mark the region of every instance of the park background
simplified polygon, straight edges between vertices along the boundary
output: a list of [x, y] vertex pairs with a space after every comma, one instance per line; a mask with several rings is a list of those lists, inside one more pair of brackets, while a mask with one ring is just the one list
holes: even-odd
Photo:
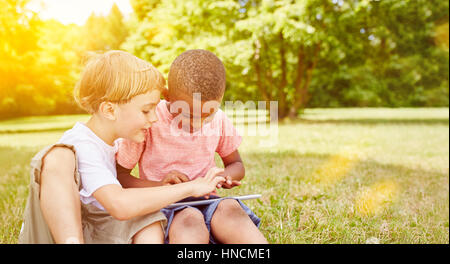
[[[172, 61], [185, 50], [199, 48], [211, 50], [224, 62], [227, 72], [227, 88], [224, 101], [278, 101], [278, 143], [271, 147], [260, 147], [260, 136], [245, 136], [240, 151], [246, 167], [246, 177], [241, 187], [228, 191], [221, 191], [222, 195], [261, 193], [263, 198], [247, 203], [262, 219], [261, 229], [271, 243], [449, 243], [449, 1], [433, 0], [320, 0], [286, 1], [226, 0], [222, 1], [190, 0], [181, 1], [130, 0], [131, 13], [124, 14], [116, 4], [102, 14], [94, 13], [81, 23], [69, 23], [41, 17], [33, 0], [0, 0], [0, 243], [16, 243], [28, 191], [29, 163], [33, 155], [42, 147], [57, 141], [64, 131], [78, 121], [86, 121], [88, 117], [74, 102], [72, 92], [74, 85], [89, 54], [114, 49], [125, 50], [154, 64], [166, 77]], [[243, 110], [242, 117], [232, 119], [249, 127], [249, 112]]]

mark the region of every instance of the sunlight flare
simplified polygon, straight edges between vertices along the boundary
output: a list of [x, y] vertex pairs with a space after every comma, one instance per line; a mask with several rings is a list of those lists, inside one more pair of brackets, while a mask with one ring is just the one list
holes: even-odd
[[360, 192], [356, 200], [355, 206], [358, 213], [363, 216], [371, 216], [375, 215], [379, 213], [384, 209], [391, 205], [395, 198], [398, 192], [398, 184], [390, 179], [385, 181], [379, 182]]
[[55, 19], [64, 24], [68, 24], [75, 23], [73, 24], [83, 25], [90, 15], [94, 13], [97, 15], [107, 15], [114, 3], [126, 17], [133, 12], [129, 0], [97, 0], [93, 1], [89, 0], [33, 0], [28, 5], [30, 9], [38, 13], [41, 18], [45, 20], [50, 19]]
[[317, 170], [314, 172], [313, 176], [318, 183], [326, 186], [333, 185], [346, 176], [359, 160], [357, 152], [343, 152], [332, 157]]

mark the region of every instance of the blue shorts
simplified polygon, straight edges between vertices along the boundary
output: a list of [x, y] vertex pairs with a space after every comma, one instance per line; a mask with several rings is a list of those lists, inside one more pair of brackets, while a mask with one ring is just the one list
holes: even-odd
[[[211, 233], [211, 221], [212, 217], [216, 210], [218, 205], [222, 200], [227, 199], [234, 199], [232, 198], [222, 198], [210, 204], [195, 206], [183, 205], [173, 208], [168, 209], [166, 208], [162, 209], [161, 212], [164, 213], [168, 220], [167, 225], [165, 232], [165, 243], [168, 244], [169, 240], [168, 235], [170, 227], [174, 217], [175, 213], [189, 207], [194, 208], [198, 210], [203, 214], [207, 228], [210, 234], [209, 239], [211, 244], [217, 244], [217, 243]], [[259, 228], [260, 223], [260, 219], [243, 203], [240, 200], [236, 199], [255, 225]], [[178, 202], [198, 201], [206, 199], [202, 197], [199, 198], [189, 197]], [[210, 199], [215, 199], [221, 197], [212, 195], [211, 194]]]

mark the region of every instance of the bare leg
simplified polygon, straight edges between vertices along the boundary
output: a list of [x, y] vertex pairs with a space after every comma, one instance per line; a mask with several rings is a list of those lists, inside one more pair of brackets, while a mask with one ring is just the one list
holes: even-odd
[[164, 232], [160, 222], [159, 221], [145, 227], [137, 233], [135, 235], [133, 238], [133, 244], [163, 244], [164, 242]]
[[199, 211], [193, 208], [186, 208], [181, 211], [176, 213], [174, 217], [171, 225], [169, 231], [169, 242], [172, 244], [209, 244], [209, 233], [204, 220], [203, 214]]
[[215, 238], [222, 243], [247, 244], [266, 244], [268, 243], [266, 239], [240, 205], [236, 200], [230, 199], [226, 199], [220, 202], [211, 220], [211, 231]]
[[41, 177], [41, 191], [40, 200], [41, 210], [54, 239], [56, 243], [84, 243], [82, 230], [81, 217], [81, 208], [78, 188], [74, 180], [75, 162], [75, 157], [73, 151], [62, 147], [58, 147], [51, 150], [44, 159]]

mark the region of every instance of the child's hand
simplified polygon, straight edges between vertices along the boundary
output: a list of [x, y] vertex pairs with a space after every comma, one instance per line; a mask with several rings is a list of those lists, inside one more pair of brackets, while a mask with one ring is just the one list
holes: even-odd
[[192, 196], [197, 197], [208, 195], [215, 190], [217, 185], [221, 183], [225, 182], [225, 178], [219, 175], [223, 174], [224, 170], [216, 167], [210, 169], [204, 177], [200, 177], [190, 182], [193, 184]]
[[169, 172], [162, 181], [161, 181], [163, 185], [171, 185], [186, 182], [190, 181], [187, 175], [185, 175], [185, 174], [175, 170], [173, 170]]
[[[232, 180], [231, 176], [222, 176], [225, 174], [218, 174], [219, 177], [224, 177], [225, 181], [223, 182], [218, 183], [216, 187], [217, 188], [231, 189], [232, 188], [241, 185], [241, 182], [236, 180]], [[212, 195], [216, 195], [216, 193], [214, 191], [204, 196], [205, 199], [210, 199], [208, 198]]]
[[218, 184], [217, 188], [219, 188], [230, 189], [234, 187], [242, 185], [241, 184], [241, 182], [236, 180], [232, 180], [231, 176], [225, 176], [225, 182], [221, 183]]
[[225, 171], [223, 174], [219, 174], [219, 176], [221, 176], [225, 178], [225, 182], [221, 183], [218, 184], [217, 187], [218, 188], [230, 189], [237, 186], [241, 185], [241, 182], [236, 180], [233, 180], [231, 176], [225, 176]]

